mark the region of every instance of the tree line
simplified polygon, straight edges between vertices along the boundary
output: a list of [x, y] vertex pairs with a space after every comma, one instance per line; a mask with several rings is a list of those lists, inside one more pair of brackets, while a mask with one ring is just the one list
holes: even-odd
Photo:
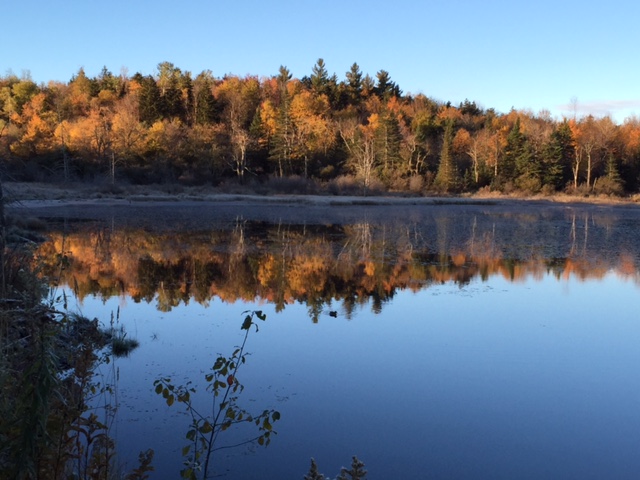
[[609, 116], [554, 119], [548, 112], [517, 111], [500, 113], [467, 100], [456, 106], [421, 95], [404, 94], [385, 69], [373, 76], [363, 73], [355, 62], [342, 79], [329, 74], [323, 59], [317, 60], [309, 75], [297, 80], [284, 65], [273, 77], [227, 75], [219, 79], [207, 70], [195, 76], [169, 62], [160, 63], [154, 75], [115, 75], [105, 67], [96, 77], [88, 77], [82, 68], [68, 81], [37, 85], [28, 75], [0, 77], [0, 155], [6, 176], [21, 181], [56, 179], [67, 181], [106, 178], [113, 183], [124, 181], [135, 184], [174, 182], [193, 185], [232, 182], [246, 183], [293, 177], [322, 185], [350, 185], [363, 191], [398, 191], [456, 193], [487, 189], [501, 191], [631, 194], [640, 189], [640, 119], [632, 117], [617, 125]]

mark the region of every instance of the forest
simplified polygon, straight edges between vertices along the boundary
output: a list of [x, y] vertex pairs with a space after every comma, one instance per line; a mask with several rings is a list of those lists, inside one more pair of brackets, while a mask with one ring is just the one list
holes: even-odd
[[92, 182], [110, 184], [265, 185], [291, 193], [371, 194], [386, 192], [422, 194], [454, 194], [483, 191], [550, 195], [560, 191], [572, 194], [632, 195], [640, 189], [640, 119], [632, 116], [619, 125], [608, 116], [553, 119], [549, 113], [512, 110], [504, 114], [467, 100], [457, 105], [437, 101], [425, 95], [405, 95], [386, 70], [379, 70], [373, 78], [354, 63], [343, 79], [329, 73], [323, 59], [318, 59], [307, 76], [297, 80], [284, 65], [271, 77], [225, 75], [218, 79], [210, 70], [194, 75], [168, 62], [160, 63], [153, 75], [123, 71], [116, 76], [105, 67], [96, 77], [88, 77], [82, 68], [66, 83], [36, 84], [28, 74], [0, 76], [0, 156], [3, 178], [18, 181]]

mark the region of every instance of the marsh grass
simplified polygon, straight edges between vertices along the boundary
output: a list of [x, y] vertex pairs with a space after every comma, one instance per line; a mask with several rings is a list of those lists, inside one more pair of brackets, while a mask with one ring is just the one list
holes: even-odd
[[[34, 260], [30, 241], [6, 242], [4, 215], [0, 215], [0, 355], [0, 474], [0, 478], [19, 480], [37, 478], [56, 480], [74, 478], [111, 480], [125, 477], [118, 467], [115, 444], [108, 432], [118, 408], [105, 400], [100, 409], [101, 397], [106, 398], [116, 390], [115, 377], [105, 382], [98, 372], [101, 366], [111, 362], [107, 347], [109, 337], [99, 328], [98, 321], [68, 312], [66, 294], [47, 288], [39, 273], [40, 266]], [[153, 451], [141, 452], [138, 466], [127, 475], [127, 479], [144, 479], [152, 468]], [[68, 265], [69, 257], [62, 251], [57, 257], [59, 273]], [[130, 341], [122, 329], [122, 339]]]
[[102, 332], [108, 340], [113, 356], [117, 358], [128, 357], [132, 351], [139, 347], [139, 341], [131, 338], [127, 338], [127, 333], [124, 326], [120, 322], [120, 310], [118, 306], [116, 313], [111, 313], [110, 327]]

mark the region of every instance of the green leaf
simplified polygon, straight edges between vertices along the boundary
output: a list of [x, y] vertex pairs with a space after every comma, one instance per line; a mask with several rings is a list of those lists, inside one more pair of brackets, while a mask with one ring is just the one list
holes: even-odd
[[274, 421], [278, 421], [281, 417], [281, 416], [280, 412], [276, 411], [275, 410], [272, 414], [272, 420]]
[[190, 451], [191, 445], [188, 445], [182, 448], [182, 456], [184, 456], [188, 455], [189, 451]]
[[259, 437], [258, 440], [258, 444], [262, 446], [264, 445], [265, 441], [263, 437]]
[[166, 400], [166, 402], [168, 406], [172, 406], [175, 400], [175, 399], [174, 395], [169, 395]]
[[205, 376], [205, 380], [208, 382], [211, 382], [213, 380], [214, 376], [213, 374], [208, 374]]
[[201, 432], [199, 433], [205, 434], [210, 433], [213, 429], [212, 425], [207, 421], [205, 421], [204, 425], [201, 426], [199, 430]]
[[187, 432], [186, 437], [188, 440], [192, 441], [195, 439], [196, 431], [197, 430], [192, 429]]
[[252, 323], [252, 319], [250, 315], [247, 315], [245, 318], [243, 323], [241, 327], [242, 330], [249, 330], [250, 327]]
[[155, 391], [156, 394], [161, 394], [163, 390], [163, 388], [162, 384], [158, 383], [156, 386]]

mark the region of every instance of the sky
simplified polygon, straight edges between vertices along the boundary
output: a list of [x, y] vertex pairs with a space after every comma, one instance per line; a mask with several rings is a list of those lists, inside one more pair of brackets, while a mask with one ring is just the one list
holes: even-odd
[[336, 73], [340, 81], [355, 61], [364, 73], [373, 76], [384, 68], [405, 94], [420, 94], [456, 105], [466, 99], [505, 114], [513, 108], [537, 113], [547, 109], [553, 118], [588, 115], [610, 115], [619, 123], [631, 115], [640, 114], [640, 24], [640, 2], [624, 0], [601, 2], [546, 0], [527, 2], [492, 0], [395, 0], [391, 1], [331, 0], [275, 0], [267, 1], [195, 0], [142, 2], [137, 0], [79, 1], [24, 0], [3, 3], [3, 41], [0, 45], [0, 75], [29, 73], [35, 82], [68, 81], [82, 67], [89, 76], [97, 76], [104, 66], [117, 75], [125, 68], [128, 73], [156, 74], [158, 63], [167, 61], [194, 75], [210, 69], [217, 78], [226, 74], [274, 76], [282, 64], [297, 78], [309, 75], [318, 58], [323, 58], [330, 74]]

